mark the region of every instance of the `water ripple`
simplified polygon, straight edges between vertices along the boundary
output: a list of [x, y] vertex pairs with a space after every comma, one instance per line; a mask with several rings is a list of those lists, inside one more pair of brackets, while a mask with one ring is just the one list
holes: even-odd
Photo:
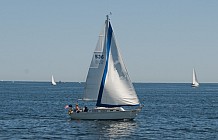
[[[218, 139], [218, 84], [201, 84], [201, 87], [197, 88], [191, 88], [189, 84], [149, 84], [139, 83], [134, 85], [138, 95], [144, 107], [134, 121], [93, 121], [71, 120], [67, 114], [67, 110], [64, 109], [64, 105], [75, 102], [77, 98], [81, 98], [83, 91], [81, 84], [75, 83], [62, 83], [61, 85], [53, 87], [49, 83], [43, 82], [16, 82], [12, 83], [8, 82], [1, 82], [0, 85], [0, 135], [0, 139], [90, 139], [148, 139], [154, 140], [165, 139], [169, 140], [200, 139]], [[81, 107], [85, 104], [79, 103]]]

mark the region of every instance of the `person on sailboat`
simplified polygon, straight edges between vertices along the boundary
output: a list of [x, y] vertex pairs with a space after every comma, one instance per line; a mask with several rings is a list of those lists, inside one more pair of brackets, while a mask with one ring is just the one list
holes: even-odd
[[75, 109], [78, 114], [80, 111], [78, 104], [77, 103]]
[[88, 112], [88, 109], [86, 105], [84, 108], [84, 112]]
[[70, 105], [68, 105], [69, 110], [68, 108], [68, 114], [71, 114], [73, 112], [71, 103]]

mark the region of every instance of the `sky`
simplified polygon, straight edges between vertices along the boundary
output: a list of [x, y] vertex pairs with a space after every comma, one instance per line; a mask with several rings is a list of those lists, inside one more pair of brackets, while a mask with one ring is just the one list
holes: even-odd
[[112, 12], [110, 16], [116, 39], [119, 45], [123, 59], [131, 79], [133, 82], [158, 83], [191, 83], [192, 77], [192, 69], [195, 68], [200, 83], [218, 83], [218, 77], [218, 4], [218, 0], [184, 0], [180, 1], [176, 0], [101, 0], [66, 0], [62, 1], [58, 0], [0, 0], [0, 80], [8, 81], [50, 81], [53, 74], [56, 81], [67, 81], [65, 82], [85, 81], [94, 50], [97, 43], [99, 33], [103, 27], [106, 15]]

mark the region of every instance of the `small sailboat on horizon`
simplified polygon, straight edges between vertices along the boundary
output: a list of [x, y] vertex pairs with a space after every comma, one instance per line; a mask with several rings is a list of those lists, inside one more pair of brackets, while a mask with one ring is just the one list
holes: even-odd
[[54, 79], [53, 75], [52, 74], [51, 84], [55, 86], [56, 85], [57, 85]]
[[[65, 108], [69, 108], [68, 113], [71, 117], [71, 119], [97, 120], [121, 120], [125, 119], [130, 120], [134, 119], [141, 110], [143, 106], [141, 106], [135, 90], [129, 76], [126, 68], [122, 59], [120, 51], [117, 45], [112, 27], [108, 15], [106, 20], [103, 31], [100, 33], [98, 42], [93, 55], [86, 80], [84, 92], [83, 101], [92, 101], [96, 103], [96, 107], [92, 109], [88, 109], [85, 106], [84, 110], [78, 109], [78, 104], [74, 110], [71, 104], [66, 106]], [[129, 106], [130, 109], [126, 110], [122, 107]]]
[[193, 69], [192, 80], [192, 87], [198, 87], [199, 85], [199, 83], [197, 79], [197, 75], [196, 74], [195, 69]]

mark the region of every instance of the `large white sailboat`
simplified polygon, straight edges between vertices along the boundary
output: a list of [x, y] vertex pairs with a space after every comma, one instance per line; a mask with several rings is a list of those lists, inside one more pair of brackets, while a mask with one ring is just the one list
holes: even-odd
[[56, 85], [57, 85], [54, 79], [53, 75], [52, 74], [51, 83], [51, 84], [55, 86]]
[[198, 87], [199, 85], [196, 74], [195, 69], [193, 69], [192, 82], [192, 87]]
[[[67, 106], [69, 107], [68, 112], [72, 119], [77, 119], [100, 120], [107, 120], [134, 119], [141, 110], [142, 106], [140, 105], [139, 100], [129, 76], [126, 68], [122, 59], [121, 54], [117, 45], [111, 23], [108, 14], [104, 26], [103, 31], [100, 32], [99, 39], [96, 46], [89, 69], [85, 85], [83, 100], [86, 101], [92, 101], [96, 102], [96, 106], [92, 109], [78, 110], [72, 109], [72, 105]], [[126, 111], [124, 106], [132, 106]]]

